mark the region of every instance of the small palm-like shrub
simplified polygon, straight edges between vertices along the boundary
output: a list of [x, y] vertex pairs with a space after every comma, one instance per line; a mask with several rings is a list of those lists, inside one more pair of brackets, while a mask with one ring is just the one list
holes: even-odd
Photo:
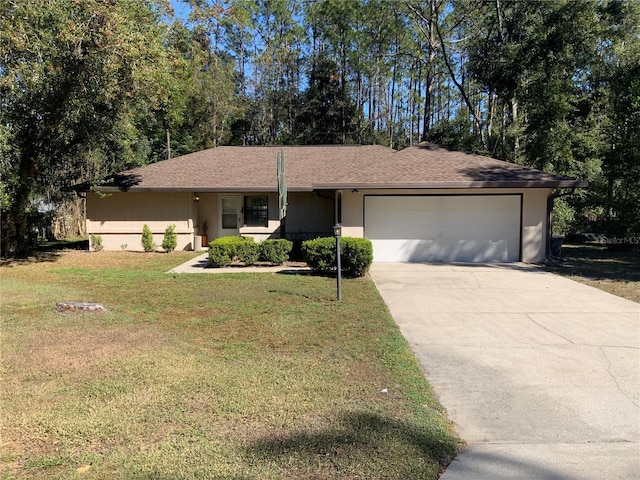
[[145, 252], [152, 252], [156, 249], [156, 245], [153, 239], [153, 235], [150, 228], [146, 223], [143, 226], [142, 241], [141, 239], [142, 246]]
[[103, 241], [101, 235], [90, 234], [90, 242], [91, 246], [95, 252], [99, 252], [103, 250]]
[[162, 248], [168, 253], [172, 252], [176, 248], [177, 244], [177, 235], [175, 232], [175, 225], [173, 224], [167, 227], [164, 232], [164, 235], [162, 243]]

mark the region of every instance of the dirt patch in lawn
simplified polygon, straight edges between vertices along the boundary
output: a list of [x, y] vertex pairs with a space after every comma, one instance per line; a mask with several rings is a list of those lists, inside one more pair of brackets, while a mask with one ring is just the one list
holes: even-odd
[[77, 372], [88, 369], [94, 365], [107, 359], [125, 357], [144, 352], [152, 351], [161, 347], [164, 343], [164, 339], [159, 332], [148, 329], [139, 329], [106, 328], [94, 324], [83, 330], [68, 330], [42, 331], [37, 336], [27, 340], [23, 350], [18, 352], [10, 360], [26, 371], [39, 370], [53, 372], [72, 370]]

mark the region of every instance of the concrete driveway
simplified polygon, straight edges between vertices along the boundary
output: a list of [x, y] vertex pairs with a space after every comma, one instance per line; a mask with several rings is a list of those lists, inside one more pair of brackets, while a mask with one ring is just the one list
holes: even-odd
[[379, 263], [372, 266], [371, 275], [390, 311], [423, 367], [427, 377], [467, 446], [442, 475], [441, 480], [639, 479], [640, 472], [640, 305], [527, 265], [450, 265]]

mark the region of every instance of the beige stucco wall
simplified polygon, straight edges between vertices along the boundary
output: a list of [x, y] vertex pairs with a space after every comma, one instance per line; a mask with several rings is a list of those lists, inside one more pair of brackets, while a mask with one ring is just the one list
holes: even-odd
[[215, 238], [218, 227], [218, 218], [217, 197], [217, 193], [203, 193], [195, 192], [193, 195], [199, 199], [196, 205], [196, 214], [194, 218], [194, 233], [197, 235], [201, 235], [205, 233], [204, 229], [210, 240]]
[[219, 197], [238, 197], [240, 206], [244, 205], [244, 196], [255, 196], [264, 195], [268, 196], [268, 225], [265, 227], [245, 226], [243, 212], [240, 212], [240, 220], [239, 235], [248, 236], [259, 242], [269, 238], [280, 238], [280, 222], [278, 216], [278, 194], [273, 192], [229, 193], [202, 193], [196, 192], [195, 194], [199, 199], [196, 206], [195, 231], [197, 235], [203, 235], [206, 223], [206, 232], [209, 242], [219, 236], [219, 220], [220, 216], [219, 205]]
[[315, 192], [290, 192], [288, 195], [288, 207], [286, 221], [286, 228], [287, 238], [294, 239], [305, 239], [314, 237], [331, 235], [335, 217], [334, 214], [335, 205], [333, 192], [323, 192], [319, 194]]
[[546, 245], [547, 199], [551, 189], [486, 189], [452, 189], [422, 190], [362, 190], [355, 192], [348, 190], [343, 191], [342, 202], [342, 214], [343, 236], [364, 237], [364, 195], [427, 195], [444, 194], [457, 195], [482, 194], [523, 194], [523, 200], [522, 229], [521, 233], [522, 249], [522, 261], [526, 263], [538, 263], [544, 261]]
[[[178, 235], [178, 250], [193, 249], [196, 242], [195, 235], [201, 235], [206, 222], [208, 241], [218, 237], [218, 199], [221, 194], [212, 193], [186, 192], [117, 192], [103, 197], [87, 194], [87, 232], [102, 235], [105, 250], [120, 250], [124, 244], [127, 250], [142, 250], [141, 239], [143, 225], [147, 223], [152, 230], [156, 244], [160, 247], [165, 227], [175, 223]], [[471, 194], [523, 194], [522, 239], [522, 262], [537, 263], [544, 261], [546, 244], [547, 200], [550, 189], [481, 189], [399, 190], [382, 190], [342, 191], [342, 223], [344, 236], [364, 237], [364, 194], [388, 195]], [[333, 192], [325, 192], [320, 195], [314, 192], [290, 192], [286, 227], [288, 238], [306, 238], [331, 235], [335, 205], [332, 199]], [[240, 234], [251, 236], [258, 242], [268, 238], [280, 238], [277, 193], [264, 193], [269, 196], [269, 227], [240, 227]], [[258, 195], [261, 193], [249, 193], [246, 195]], [[198, 196], [198, 201], [194, 203], [194, 196]]]
[[101, 234], [105, 250], [125, 250], [142, 251], [141, 239], [144, 223], [149, 226], [154, 236], [155, 243], [160, 247], [163, 239], [164, 231], [169, 225], [174, 224], [178, 239], [177, 250], [193, 249], [194, 218], [196, 213], [196, 206], [190, 193], [176, 192], [118, 192], [99, 196], [92, 193], [87, 194], [87, 218], [86, 222], [87, 234]]
[[[252, 227], [244, 225], [244, 216], [241, 211], [239, 234], [253, 237], [257, 242], [270, 238], [280, 238], [280, 221], [278, 217], [278, 194], [274, 192], [229, 193], [193, 192], [117, 192], [101, 196], [87, 194], [87, 232], [102, 235], [104, 250], [142, 250], [141, 239], [143, 224], [148, 224], [154, 235], [154, 241], [159, 247], [162, 242], [164, 231], [168, 225], [175, 223], [179, 250], [192, 249], [202, 243], [201, 236], [206, 232], [208, 242], [219, 236], [219, 199], [223, 196], [236, 196], [242, 207], [244, 195], [268, 195], [268, 227]], [[313, 192], [294, 192], [289, 194], [289, 206], [287, 220], [287, 238], [296, 238], [330, 234], [333, 217], [334, 202]]]

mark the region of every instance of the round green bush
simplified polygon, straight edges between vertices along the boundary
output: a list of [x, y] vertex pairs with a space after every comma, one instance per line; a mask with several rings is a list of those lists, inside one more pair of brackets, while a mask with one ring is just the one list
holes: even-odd
[[314, 239], [308, 240], [302, 243], [302, 254], [305, 261], [312, 270], [319, 271], [329, 271], [336, 268], [336, 259], [335, 255], [336, 245], [336, 240], [331, 237], [322, 237]]
[[292, 242], [285, 239], [268, 239], [263, 241], [259, 244], [260, 250], [260, 260], [266, 262], [276, 265], [280, 265], [289, 259], [289, 256], [293, 246]]
[[[209, 251], [208, 255], [210, 264], [215, 267], [222, 267], [230, 264], [236, 259], [246, 262], [254, 263], [257, 259], [257, 253], [255, 255], [251, 253], [254, 248], [257, 252], [257, 246], [252, 237], [230, 236], [228, 237], [221, 237], [214, 240], [209, 243]], [[254, 247], [244, 247], [244, 245], [254, 245]], [[239, 258], [242, 253], [243, 258]], [[242, 252], [239, 251], [242, 247]]]
[[341, 243], [341, 263], [342, 271], [345, 277], [354, 278], [365, 276], [371, 265], [373, 260], [373, 248], [370, 240], [362, 238], [345, 237]]
[[258, 261], [259, 257], [259, 245], [253, 242], [245, 241], [237, 246], [236, 254], [239, 260], [247, 265], [252, 265]]
[[[373, 259], [373, 248], [370, 240], [362, 238], [344, 237], [341, 240], [341, 271], [344, 276], [350, 278], [354, 278], [364, 276], [369, 269]], [[331, 271], [336, 269], [336, 239], [332, 237], [323, 237], [303, 242], [302, 247], [303, 256], [308, 265], [312, 270], [321, 271]]]

